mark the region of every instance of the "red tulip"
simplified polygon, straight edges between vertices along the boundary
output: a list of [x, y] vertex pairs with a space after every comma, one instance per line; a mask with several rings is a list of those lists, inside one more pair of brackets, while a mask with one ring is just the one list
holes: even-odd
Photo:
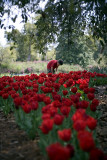
[[58, 130], [58, 135], [61, 140], [65, 141], [69, 141], [71, 138], [71, 129], [65, 129], [61, 130]]
[[48, 132], [52, 130], [54, 122], [52, 119], [47, 119], [43, 120], [43, 121], [40, 127], [41, 131], [45, 134], [46, 134], [50, 133]]
[[50, 160], [69, 160], [70, 158], [70, 152], [69, 148], [65, 147], [64, 147], [59, 143], [55, 143], [53, 144], [52, 144], [46, 148], [46, 150], [48, 154]]
[[56, 114], [54, 117], [54, 123], [57, 125], [61, 125], [63, 122], [64, 118], [65, 117], [59, 114]]

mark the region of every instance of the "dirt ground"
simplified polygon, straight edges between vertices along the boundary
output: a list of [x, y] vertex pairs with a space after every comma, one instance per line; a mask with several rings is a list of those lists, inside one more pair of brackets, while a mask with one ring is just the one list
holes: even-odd
[[43, 156], [41, 156], [41, 153], [38, 147], [38, 138], [34, 140], [29, 140], [29, 139], [24, 131], [20, 130], [16, 123], [15, 122], [13, 115], [14, 114], [11, 114], [6, 117], [4, 116], [2, 112], [0, 112], [0, 160], [44, 160]]
[[101, 116], [99, 120], [98, 118], [97, 128], [96, 128], [98, 139], [100, 146], [100, 148], [105, 152], [103, 153], [107, 154], [107, 85], [105, 86], [100, 86], [96, 87], [96, 98], [99, 99], [100, 103], [97, 109], [97, 110], [101, 111]]
[[[7, 118], [1, 111], [0, 113], [0, 160], [45, 160], [40, 151], [38, 147], [38, 144], [39, 138], [37, 138], [34, 140], [29, 140], [25, 132], [19, 129], [19, 128], [15, 122], [15, 121], [14, 117], [12, 113], [7, 116]], [[101, 117], [100, 117], [98, 125], [96, 131], [97, 129], [98, 141], [100, 142], [100, 146], [107, 155], [107, 86], [98, 86], [100, 87], [96, 87], [96, 99], [97, 97], [100, 101], [98, 108], [102, 113]]]

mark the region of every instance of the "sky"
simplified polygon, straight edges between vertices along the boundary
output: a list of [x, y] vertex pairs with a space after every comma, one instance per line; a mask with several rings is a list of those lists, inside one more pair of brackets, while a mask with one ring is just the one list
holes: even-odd
[[[5, 31], [9, 31], [7, 32], [11, 31], [11, 29], [9, 30], [10, 29], [3, 30], [5, 29], [0, 29], [0, 44], [3, 46], [5, 46], [7, 41], [6, 40], [5, 36], [4, 38], [5, 32]], [[21, 21], [21, 17], [19, 16], [14, 24], [13, 23], [9, 23], [12, 24], [16, 27], [15, 28], [21, 31], [21, 29], [22, 29], [24, 24], [19, 22]]]
[[[24, 23], [21, 23], [22, 20], [21, 15], [20, 9], [19, 11], [17, 7], [12, 7], [11, 12], [13, 12], [12, 14], [14, 14], [14, 12], [18, 15], [18, 17], [15, 22], [14, 24], [11, 20], [10, 18], [9, 20], [7, 14], [3, 15], [5, 16], [1, 18], [6, 19], [4, 23], [6, 25], [10, 24], [8, 25], [14, 25], [15, 29], [19, 29], [17, 30], [21, 31], [24, 25]], [[10, 31], [11, 33], [11, 29], [6, 29], [6, 30], [0, 28], [0, 45], [3, 47], [5, 47], [7, 43], [5, 36], [4, 38], [5, 34], [5, 31], [9, 31], [8, 32]], [[47, 0], [43, 1], [45, 2], [40, 2], [40, 7], [43, 8], [44, 8], [44, 7], [47, 2]], [[32, 17], [36, 16], [33, 14], [35, 13], [31, 14], [29, 13], [31, 18], [28, 19], [29, 23], [30, 22], [32, 21]]]
[[[9, 19], [6, 13], [2, 18], [2, 19], [6, 19], [4, 22], [5, 26], [10, 25], [14, 25], [16, 29], [20, 30], [20, 32], [24, 24], [19, 22], [23, 21], [22, 20], [21, 18], [21, 14], [20, 11], [16, 8], [18, 7], [12, 7], [11, 12], [11, 17], [13, 13], [14, 15], [14, 11], [16, 15], [17, 13], [18, 17], [19, 18], [17, 18], [15, 23], [12, 22], [10, 18]], [[2, 30], [0, 27], [0, 43], [3, 47], [4, 46], [6, 45], [6, 38], [4, 38], [5, 32], [5, 31], [9, 31], [8, 32], [12, 30], [7, 28], [6, 30], [2, 28]]]

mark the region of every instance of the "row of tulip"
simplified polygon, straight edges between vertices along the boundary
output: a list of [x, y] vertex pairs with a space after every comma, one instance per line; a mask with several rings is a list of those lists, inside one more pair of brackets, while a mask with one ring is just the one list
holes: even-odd
[[51, 74], [51, 73], [48, 74], [42, 73], [39, 75], [34, 74], [22, 76], [15, 76], [11, 77], [7, 76], [0, 77], [0, 107], [3, 112], [7, 115], [11, 110], [14, 114], [17, 122], [21, 129], [25, 130], [30, 138], [33, 139], [37, 136], [40, 138], [39, 145], [43, 154], [51, 160], [67, 160], [71, 159], [76, 160], [98, 160], [102, 160], [107, 158], [104, 154], [99, 148], [96, 136], [96, 132], [97, 120], [100, 113], [97, 110], [97, 106], [99, 105], [99, 101], [95, 97], [95, 88], [89, 85], [91, 81], [95, 81], [97, 77], [107, 78], [106, 74], [93, 73], [85, 71], [72, 71], [68, 73]]

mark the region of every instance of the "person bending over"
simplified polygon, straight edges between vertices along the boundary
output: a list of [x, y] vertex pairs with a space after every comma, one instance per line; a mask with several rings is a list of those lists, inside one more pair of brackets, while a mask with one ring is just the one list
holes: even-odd
[[61, 65], [63, 65], [63, 60], [59, 59], [61, 60], [52, 60], [48, 62], [47, 67], [47, 73], [53, 73], [54, 75], [55, 71], [57, 72], [58, 67]]

